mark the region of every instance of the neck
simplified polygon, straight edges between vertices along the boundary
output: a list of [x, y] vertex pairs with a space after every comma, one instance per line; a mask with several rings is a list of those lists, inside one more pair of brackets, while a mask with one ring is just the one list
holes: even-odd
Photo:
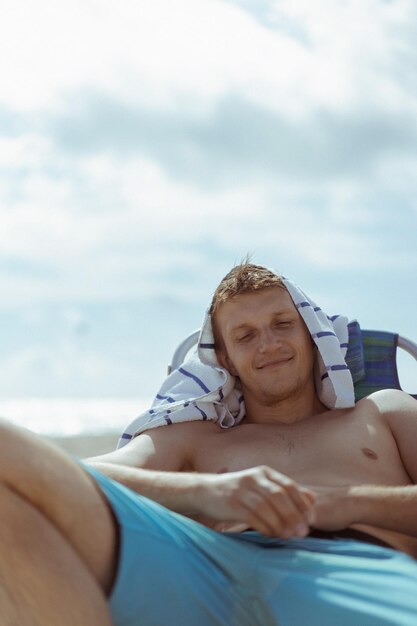
[[245, 422], [249, 423], [266, 424], [270, 423], [289, 424], [300, 422], [314, 415], [325, 412], [327, 409], [320, 401], [314, 391], [312, 394], [304, 394], [300, 397], [293, 396], [276, 400], [274, 402], [257, 399], [252, 396], [246, 397], [244, 392], [246, 412]]

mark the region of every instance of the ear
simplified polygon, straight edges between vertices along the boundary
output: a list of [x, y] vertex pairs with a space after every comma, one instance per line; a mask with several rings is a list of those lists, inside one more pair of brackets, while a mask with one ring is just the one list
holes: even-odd
[[234, 376], [238, 376], [237, 372], [232, 362], [225, 351], [221, 349], [216, 352], [216, 355], [220, 365], [227, 370]]

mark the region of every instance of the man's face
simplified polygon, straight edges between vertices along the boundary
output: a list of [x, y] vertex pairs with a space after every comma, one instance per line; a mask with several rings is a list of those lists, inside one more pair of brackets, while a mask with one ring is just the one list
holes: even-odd
[[245, 397], [250, 393], [259, 402], [266, 405], [272, 405], [293, 395], [299, 395], [313, 386], [313, 349], [311, 337], [305, 324], [286, 289], [281, 287], [272, 287], [254, 293], [242, 294], [221, 305], [216, 314], [216, 327], [224, 346], [217, 351], [219, 362], [230, 371], [232, 375], [239, 377]]

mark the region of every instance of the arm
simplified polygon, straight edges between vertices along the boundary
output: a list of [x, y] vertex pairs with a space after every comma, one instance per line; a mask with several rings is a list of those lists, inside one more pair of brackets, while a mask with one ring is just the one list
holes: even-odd
[[226, 473], [221, 475], [211, 474], [172, 472], [165, 472], [100, 463], [96, 468], [132, 488], [139, 493], [174, 511], [190, 516], [202, 515], [210, 520], [227, 524], [231, 522], [245, 528], [251, 528], [268, 535], [288, 537], [295, 535], [302, 536], [308, 534], [314, 515], [312, 510], [315, 494], [306, 488], [301, 487], [284, 475], [266, 466], [261, 466], [242, 471]]
[[334, 530], [348, 527], [354, 524], [365, 524], [395, 531], [417, 537], [417, 401], [404, 392], [392, 390], [386, 390], [372, 395], [369, 399], [375, 404], [382, 420], [386, 421], [396, 442], [403, 465], [413, 484], [401, 486], [359, 485], [336, 488], [318, 488], [314, 490], [318, 493], [316, 505], [316, 527], [325, 530]]
[[322, 530], [339, 530], [358, 524], [367, 525], [398, 532], [417, 537], [417, 485], [402, 486], [357, 485], [352, 486], [333, 488], [313, 488], [317, 494], [315, 510], [316, 516], [315, 527]]
[[202, 474], [185, 471], [192, 467], [192, 452], [201, 442], [201, 429], [212, 426], [200, 422], [157, 428], [144, 433], [121, 449], [100, 457], [91, 458], [86, 461], [100, 471], [137, 492], [179, 513], [187, 515], [203, 515], [216, 522], [231, 522], [250, 527], [266, 534], [282, 536], [305, 535], [312, 520], [312, 509], [314, 494], [273, 469], [262, 466], [241, 471], [222, 474]]
[[189, 423], [172, 426], [164, 426], [149, 430], [135, 438], [123, 447], [110, 453], [88, 459], [85, 461], [111, 478], [121, 483], [140, 494], [150, 498], [178, 512], [193, 514], [193, 496], [196, 485], [192, 474], [187, 475], [183, 473], [189, 465], [194, 424]]

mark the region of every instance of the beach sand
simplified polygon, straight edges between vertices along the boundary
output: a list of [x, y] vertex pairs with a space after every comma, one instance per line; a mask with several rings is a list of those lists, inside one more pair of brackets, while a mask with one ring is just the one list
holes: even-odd
[[56, 437], [50, 436], [49, 439], [54, 442], [65, 450], [70, 454], [80, 459], [98, 455], [115, 450], [120, 433], [119, 431], [117, 432], [107, 432], [97, 435], [80, 435], [64, 437]]

